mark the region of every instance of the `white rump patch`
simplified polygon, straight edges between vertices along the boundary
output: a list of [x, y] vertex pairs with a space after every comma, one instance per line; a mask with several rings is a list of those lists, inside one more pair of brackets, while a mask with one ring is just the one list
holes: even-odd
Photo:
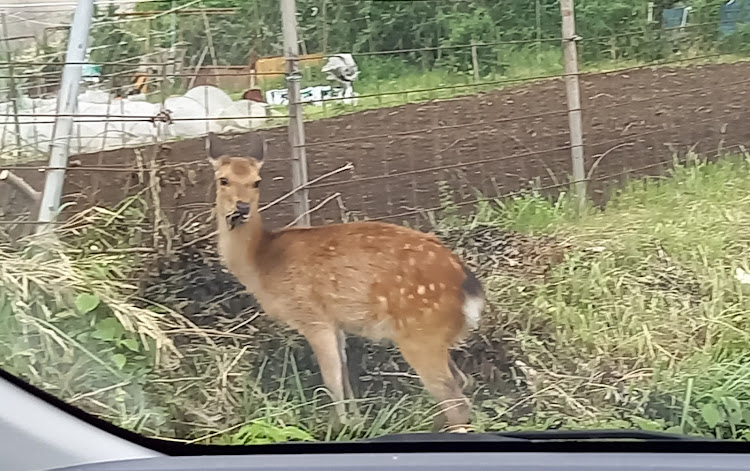
[[485, 302], [484, 297], [470, 296], [466, 296], [465, 300], [463, 304], [462, 311], [465, 317], [467, 326], [469, 329], [473, 330], [478, 328], [481, 315]]

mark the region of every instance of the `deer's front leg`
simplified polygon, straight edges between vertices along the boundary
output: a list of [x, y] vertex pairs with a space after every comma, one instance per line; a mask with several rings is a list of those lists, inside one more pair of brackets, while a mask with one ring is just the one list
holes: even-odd
[[339, 344], [338, 329], [333, 326], [316, 326], [301, 331], [310, 344], [319, 365], [325, 386], [329, 391], [334, 406], [334, 410], [339, 423], [343, 425], [348, 421], [344, 401], [344, 388], [343, 361]]

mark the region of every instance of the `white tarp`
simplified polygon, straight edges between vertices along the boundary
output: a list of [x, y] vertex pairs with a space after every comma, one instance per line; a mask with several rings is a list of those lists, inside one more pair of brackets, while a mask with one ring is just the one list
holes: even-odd
[[[71, 153], [89, 153], [117, 148], [134, 146], [177, 138], [193, 138], [202, 136], [209, 132], [241, 131], [255, 129], [263, 125], [269, 115], [268, 105], [244, 100], [233, 101], [224, 91], [212, 86], [199, 86], [189, 90], [185, 95], [166, 98], [163, 108], [161, 103], [150, 103], [138, 95], [121, 99], [112, 99], [107, 92], [96, 90], [87, 90], [79, 95], [78, 109], [69, 143]], [[52, 142], [56, 105], [56, 99], [33, 99], [22, 97], [18, 100], [19, 118], [12, 117], [13, 108], [9, 102], [0, 103], [0, 140], [3, 149], [0, 155], [14, 155], [20, 143], [20, 152], [25, 155], [48, 154]], [[166, 123], [158, 118], [170, 117], [171, 122]]]

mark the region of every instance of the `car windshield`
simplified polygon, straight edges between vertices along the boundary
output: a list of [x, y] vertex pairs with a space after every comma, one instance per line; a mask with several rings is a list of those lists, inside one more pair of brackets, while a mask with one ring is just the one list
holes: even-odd
[[750, 435], [750, 145], [748, 85], [750, 1], [474, 0], [369, 1], [341, 0], [153, 0], [138, 2], [71, 2], [4, 2], [0, 144], [0, 368], [95, 416], [145, 436], [199, 444], [260, 444], [293, 441], [353, 440], [422, 431], [483, 432], [561, 429], [645, 430], [742, 441]]

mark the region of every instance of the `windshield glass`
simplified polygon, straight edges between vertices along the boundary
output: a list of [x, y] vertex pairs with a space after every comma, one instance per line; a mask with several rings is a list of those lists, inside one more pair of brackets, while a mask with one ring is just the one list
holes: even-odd
[[85, 411], [146, 436], [196, 443], [241, 444], [355, 439], [428, 430], [471, 432], [557, 429], [640, 429], [743, 441], [750, 431], [750, 160], [748, 32], [750, 1], [633, 2], [604, 0], [453, 0], [403, 1], [263, 0], [159, 1], [17, 5], [3, 14], [6, 50], [1, 93], [0, 188], [0, 367]]

